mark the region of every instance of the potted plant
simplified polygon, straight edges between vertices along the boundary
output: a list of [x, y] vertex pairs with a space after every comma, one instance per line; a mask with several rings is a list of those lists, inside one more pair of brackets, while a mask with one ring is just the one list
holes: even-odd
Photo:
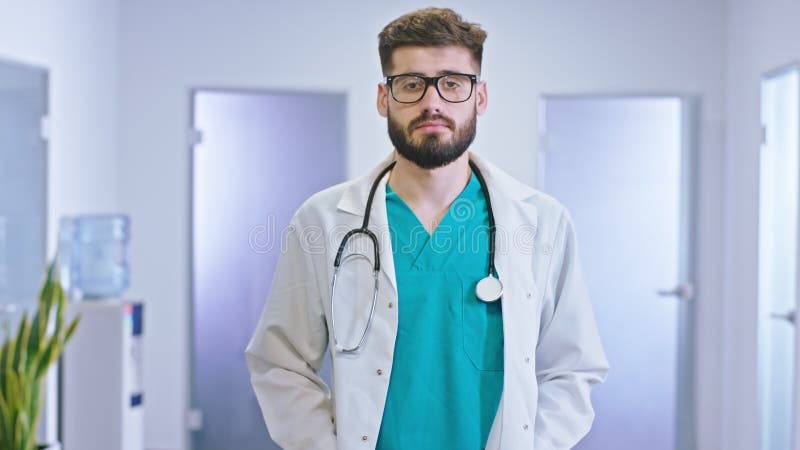
[[56, 265], [54, 261], [48, 267], [46, 277], [39, 294], [36, 312], [29, 321], [27, 311], [23, 316], [15, 333], [11, 334], [6, 326], [7, 336], [0, 349], [0, 450], [29, 450], [59, 448], [49, 445], [40, 445], [36, 443], [36, 428], [42, 405], [43, 381], [48, 369], [53, 362], [57, 360], [76, 329], [79, 319], [73, 320], [68, 326], [64, 327], [64, 318], [66, 299], [56, 272]]

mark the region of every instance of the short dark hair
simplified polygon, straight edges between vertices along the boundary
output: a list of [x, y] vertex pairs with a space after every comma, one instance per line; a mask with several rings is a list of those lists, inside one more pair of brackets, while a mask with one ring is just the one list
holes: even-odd
[[386, 75], [391, 67], [391, 58], [394, 50], [400, 47], [409, 46], [438, 46], [453, 45], [462, 46], [469, 50], [480, 70], [482, 60], [483, 44], [487, 36], [486, 32], [476, 23], [465, 22], [459, 14], [448, 8], [435, 8], [431, 7], [415, 11], [404, 15], [389, 23], [379, 34], [379, 53], [383, 71]]

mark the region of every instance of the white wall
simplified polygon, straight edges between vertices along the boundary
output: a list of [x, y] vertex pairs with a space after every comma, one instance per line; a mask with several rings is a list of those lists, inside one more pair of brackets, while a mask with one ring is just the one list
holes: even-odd
[[0, 0], [0, 58], [49, 69], [50, 145], [49, 149], [48, 226], [48, 255], [54, 255], [58, 218], [64, 214], [117, 211], [117, 108], [118, 0], [47, 1]]
[[[370, 168], [390, 149], [383, 120], [375, 113], [374, 96], [380, 75], [375, 36], [388, 21], [427, 2], [367, 2], [348, 4], [321, 1], [265, 2], [261, 1], [205, 2], [143, 0], [121, 4], [119, 194], [122, 208], [133, 215], [133, 294], [147, 299], [147, 332], [146, 389], [148, 393], [147, 446], [162, 449], [186, 448], [183, 413], [188, 403], [189, 294], [189, 157], [186, 132], [189, 122], [189, 91], [195, 87], [236, 87], [347, 92], [351, 176]], [[460, 2], [453, 7], [488, 30], [483, 74], [489, 85], [490, 109], [481, 119], [475, 149], [526, 182], [534, 183], [539, 94], [579, 93], [694, 93], [702, 97], [700, 165], [700, 275], [698, 372], [702, 373], [697, 392], [700, 403], [700, 449], [719, 448], [721, 322], [718, 315], [721, 304], [721, 173], [724, 78], [724, 0], [659, 2], [634, 0], [552, 2], [542, 0], [530, 2]]]
[[754, 0], [735, 0], [727, 3], [726, 91], [726, 116], [725, 193], [724, 214], [726, 226], [725, 237], [724, 278], [726, 282], [724, 294], [724, 374], [724, 405], [723, 426], [726, 432], [722, 448], [733, 450], [758, 448], [758, 413], [756, 360], [757, 356], [757, 276], [758, 242], [758, 184], [759, 150], [761, 141], [760, 98], [760, 83], [763, 73], [792, 62], [800, 62], [800, 29], [797, 25], [797, 19], [800, 15], [800, 3], [792, 0], [777, 0], [766, 2]]

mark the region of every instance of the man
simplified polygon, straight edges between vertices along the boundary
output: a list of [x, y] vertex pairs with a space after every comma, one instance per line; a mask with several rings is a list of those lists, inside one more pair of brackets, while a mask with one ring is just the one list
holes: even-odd
[[[378, 85], [377, 108], [386, 119], [394, 150], [379, 166], [360, 178], [319, 192], [304, 203], [292, 219], [263, 314], [246, 352], [253, 387], [272, 438], [285, 449], [527, 449], [546, 450], [571, 448], [589, 431], [594, 415], [590, 399], [591, 386], [606, 379], [607, 365], [580, 270], [574, 232], [568, 212], [555, 200], [519, 182], [468, 150], [475, 136], [476, 116], [484, 113], [488, 102], [486, 82], [479, 80], [485, 31], [448, 9], [427, 8], [399, 17], [381, 31], [379, 49], [385, 82]], [[331, 392], [318, 374], [327, 350], [331, 352], [333, 379]], [[346, 231], [364, 226], [374, 235], [359, 231], [338, 249]]]

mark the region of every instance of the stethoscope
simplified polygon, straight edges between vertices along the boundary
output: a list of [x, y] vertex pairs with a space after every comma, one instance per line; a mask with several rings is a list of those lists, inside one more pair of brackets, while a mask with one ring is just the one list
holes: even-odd
[[[372, 323], [379, 289], [379, 279], [380, 265], [378, 240], [374, 233], [368, 229], [369, 218], [374, 194], [381, 180], [395, 165], [397, 161], [393, 161], [379, 173], [372, 185], [367, 201], [362, 226], [347, 232], [341, 242], [334, 261], [334, 271], [331, 292], [331, 318], [335, 351], [343, 353], [355, 353], [362, 347]], [[337, 279], [340, 267], [349, 259], [359, 257], [369, 260], [368, 256], [362, 253], [353, 252], [342, 258], [342, 254], [349, 239], [356, 234], [365, 234], [373, 242], [374, 256], [374, 265], [373, 269], [374, 289], [369, 317], [358, 343], [355, 347], [345, 347], [339, 343], [336, 334], [335, 306], [334, 302]], [[490, 237], [489, 242], [489, 262], [488, 275], [479, 281], [476, 286], [476, 297], [483, 302], [494, 302], [502, 298], [503, 286], [499, 279], [494, 276], [495, 268], [494, 259], [495, 231], [495, 223], [488, 189], [480, 171], [470, 159], [469, 164], [479, 181], [483, 191], [488, 213]]]

